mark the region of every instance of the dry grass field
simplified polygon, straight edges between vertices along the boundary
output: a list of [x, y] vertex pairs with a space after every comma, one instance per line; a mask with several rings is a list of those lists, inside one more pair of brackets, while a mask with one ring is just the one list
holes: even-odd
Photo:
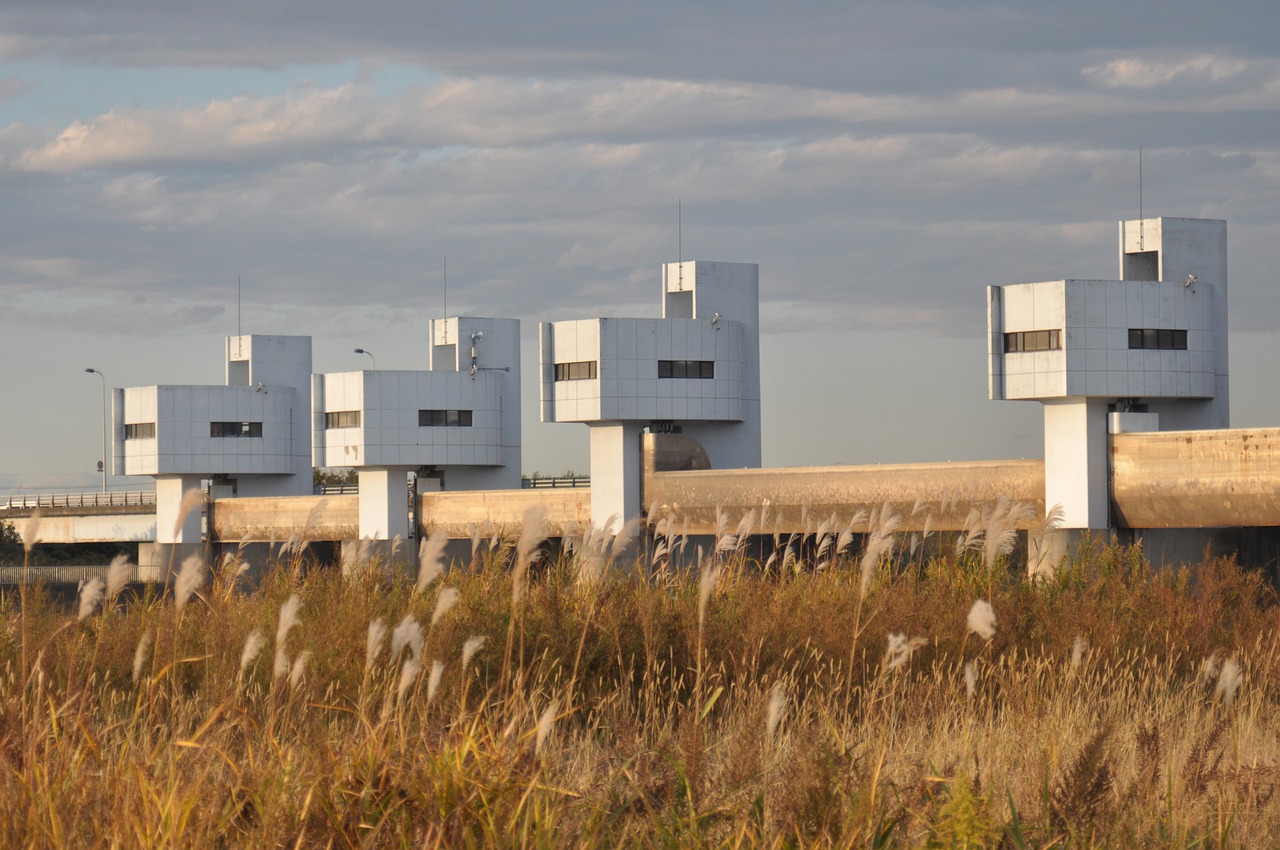
[[1215, 559], [1188, 570], [1153, 570], [1138, 549], [1088, 543], [1053, 575], [1030, 579], [1007, 565], [1006, 545], [985, 546], [981, 534], [922, 548], [882, 524], [879, 536], [828, 535], [759, 562], [728, 532], [680, 569], [666, 563], [685, 541], [662, 536], [641, 555], [588, 535], [563, 554], [547, 555], [532, 527], [518, 540], [479, 541], [471, 564], [444, 565], [436, 541], [424, 541], [420, 576], [376, 559], [353, 570], [307, 568], [289, 546], [253, 588], [242, 587], [241, 562], [182, 564], [169, 594], [127, 599], [113, 580], [84, 587], [78, 609], [56, 604], [37, 587], [0, 604], [0, 842], [2, 847], [921, 847], [1259, 847], [1280, 845], [1280, 655], [1280, 605], [1264, 577]]

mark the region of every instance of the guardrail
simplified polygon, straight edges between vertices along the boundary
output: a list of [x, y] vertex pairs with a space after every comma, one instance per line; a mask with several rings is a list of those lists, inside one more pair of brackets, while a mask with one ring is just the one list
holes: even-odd
[[[96, 565], [83, 566], [75, 565], [33, 566], [27, 569], [20, 566], [0, 566], [0, 585], [13, 586], [22, 584], [25, 577], [31, 584], [42, 583], [52, 585], [73, 585], [96, 576], [105, 579], [110, 566]], [[157, 566], [146, 566], [130, 565], [131, 569], [127, 581], [131, 583], [155, 583], [163, 581], [165, 568]]]
[[562, 487], [577, 488], [590, 487], [590, 477], [546, 477], [522, 478], [522, 489], [558, 488]]
[[319, 485], [315, 488], [316, 492], [315, 495], [352, 495], [360, 493], [358, 484], [338, 484], [336, 485]]
[[155, 490], [146, 491], [119, 491], [76, 493], [37, 493], [13, 495], [0, 499], [0, 509], [71, 508], [115, 507], [134, 506], [154, 506], [156, 502]]

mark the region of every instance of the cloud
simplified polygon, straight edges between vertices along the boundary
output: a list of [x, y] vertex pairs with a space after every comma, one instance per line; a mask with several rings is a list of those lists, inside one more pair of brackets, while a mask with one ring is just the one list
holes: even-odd
[[1207, 82], [1220, 85], [1241, 78], [1250, 67], [1249, 63], [1233, 57], [1221, 57], [1203, 54], [1191, 58], [1176, 60], [1163, 59], [1155, 60], [1133, 57], [1123, 57], [1085, 68], [1083, 72], [1086, 76], [1106, 86], [1142, 89], [1153, 89], [1181, 81], [1198, 82]]

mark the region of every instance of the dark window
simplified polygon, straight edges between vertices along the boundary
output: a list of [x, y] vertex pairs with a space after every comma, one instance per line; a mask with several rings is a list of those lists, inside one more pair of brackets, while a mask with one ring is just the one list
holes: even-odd
[[598, 369], [596, 361], [578, 361], [580, 362], [556, 363], [554, 367], [554, 381], [587, 380], [598, 378]]
[[658, 360], [658, 378], [666, 378], [714, 379], [714, 361], [674, 360]]
[[1004, 333], [1005, 353], [1011, 353], [1057, 350], [1061, 349], [1061, 331], [1057, 329], [1044, 330]]
[[330, 429], [356, 427], [360, 427], [361, 423], [361, 411], [340, 411], [326, 413], [325, 428]]
[[211, 422], [210, 435], [214, 438], [238, 438], [242, 437], [257, 438], [262, 438], [262, 422]]
[[155, 438], [156, 434], [156, 427], [155, 423], [129, 423], [125, 425], [125, 439], [144, 439]]
[[1164, 350], [1187, 350], [1188, 344], [1188, 334], [1187, 330], [1167, 329], [1129, 329], [1128, 334], [1129, 349]]
[[419, 427], [473, 427], [473, 410], [419, 410]]

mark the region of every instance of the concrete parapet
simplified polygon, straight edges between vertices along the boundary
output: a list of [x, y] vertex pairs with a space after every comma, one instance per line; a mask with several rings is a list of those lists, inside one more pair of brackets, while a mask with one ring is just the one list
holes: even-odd
[[[902, 518], [902, 531], [920, 531], [927, 521], [930, 529], [940, 531], [962, 531], [973, 507], [992, 506], [1002, 500], [1030, 505], [1036, 517], [1044, 514], [1044, 463], [1034, 460], [860, 466], [717, 470], [655, 473], [645, 479], [644, 503], [682, 518], [684, 534], [715, 534], [717, 511], [724, 511], [733, 525], [750, 510], [769, 509], [771, 520], [761, 533], [791, 533], [809, 530], [835, 513], [839, 521], [848, 521], [860, 510], [881, 510], [886, 504]], [[867, 531], [866, 521], [852, 530]]]
[[251, 541], [258, 542], [283, 542], [295, 534], [306, 540], [351, 540], [359, 537], [359, 495], [335, 495], [331, 496], [310, 496], [215, 499], [210, 504], [210, 536], [221, 542]]
[[487, 529], [499, 533], [518, 533], [528, 510], [535, 507], [544, 511], [549, 536], [558, 537], [571, 527], [583, 527], [591, 523], [591, 488], [550, 488], [546, 489], [487, 491], [448, 491], [421, 494], [419, 498], [419, 524], [426, 532], [434, 534], [442, 531], [451, 538], [470, 538], [474, 531]]
[[1280, 526], [1280, 428], [1115, 434], [1111, 438], [1112, 498], [1116, 524], [1120, 527], [1141, 529]]

